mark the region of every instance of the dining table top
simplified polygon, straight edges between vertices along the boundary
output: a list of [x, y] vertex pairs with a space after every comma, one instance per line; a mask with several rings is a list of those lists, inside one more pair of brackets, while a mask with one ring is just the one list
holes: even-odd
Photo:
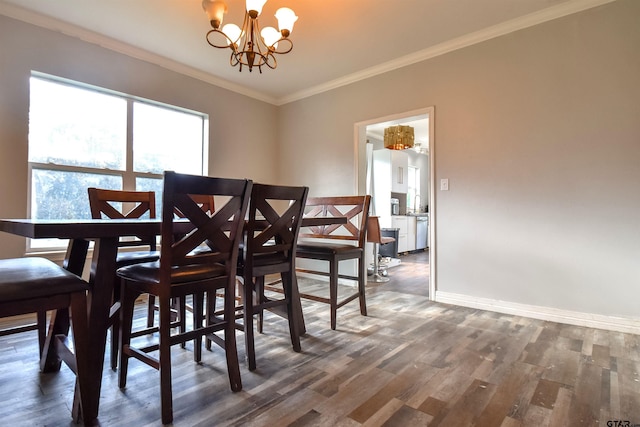
[[46, 238], [94, 238], [146, 234], [159, 234], [161, 223], [160, 219], [57, 219], [53, 220], [43, 219], [25, 219], [0, 219], [0, 231], [35, 239]]
[[[73, 239], [78, 238], [97, 238], [125, 236], [160, 234], [162, 221], [158, 218], [149, 219], [43, 219], [15, 218], [17, 219], [0, 219], [0, 231], [33, 239], [48, 238]], [[302, 227], [345, 224], [347, 221], [346, 217], [338, 216], [334, 217], [311, 217], [302, 219]], [[174, 222], [174, 226], [189, 228], [189, 221], [180, 219]]]

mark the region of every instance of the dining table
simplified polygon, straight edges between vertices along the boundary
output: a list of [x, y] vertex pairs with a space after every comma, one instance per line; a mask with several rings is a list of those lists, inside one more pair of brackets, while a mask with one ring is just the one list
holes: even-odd
[[[119, 240], [123, 237], [146, 235], [161, 235], [161, 219], [66, 219], [56, 220], [34, 219], [0, 219], [0, 231], [33, 239], [54, 238], [70, 240], [62, 266], [76, 275], [82, 276], [89, 251], [89, 242], [94, 241], [89, 276], [90, 289], [88, 301], [89, 354], [88, 389], [80, 391], [87, 402], [86, 407], [80, 407], [77, 386], [72, 413], [73, 419], [77, 420], [82, 419], [86, 425], [92, 425], [98, 417], [100, 394], [109, 321]], [[40, 363], [42, 372], [53, 372], [60, 369], [61, 361], [57, 354], [54, 337], [61, 334], [68, 335], [70, 324], [68, 308], [52, 313], [51, 324]], [[303, 218], [301, 227], [320, 226], [330, 226], [347, 223], [346, 217], [323, 217]], [[188, 233], [192, 227], [188, 221], [178, 221], [174, 226], [179, 233]]]

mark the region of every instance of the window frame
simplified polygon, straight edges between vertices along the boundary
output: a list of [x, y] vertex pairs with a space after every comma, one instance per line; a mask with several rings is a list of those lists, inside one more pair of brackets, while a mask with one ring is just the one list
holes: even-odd
[[[141, 103], [182, 113], [198, 116], [202, 121], [201, 162], [202, 168], [199, 174], [207, 176], [208, 172], [209, 150], [209, 115], [205, 113], [165, 103], [128, 94], [72, 80], [35, 71], [32, 71], [30, 78], [35, 78], [79, 89], [87, 90], [121, 98], [126, 100], [127, 110], [125, 162], [124, 170], [107, 169], [84, 166], [71, 166], [52, 163], [32, 162], [28, 160], [27, 214], [30, 219], [32, 215], [32, 190], [34, 170], [61, 171], [87, 173], [103, 175], [119, 176], [122, 180], [122, 190], [135, 190], [137, 178], [163, 179], [163, 173], [139, 172], [133, 171], [134, 157], [133, 159], [134, 147], [133, 135], [134, 131], [134, 103]], [[66, 250], [66, 245], [43, 246], [39, 245], [33, 246], [32, 239], [27, 239], [26, 248], [26, 253], [59, 252]]]

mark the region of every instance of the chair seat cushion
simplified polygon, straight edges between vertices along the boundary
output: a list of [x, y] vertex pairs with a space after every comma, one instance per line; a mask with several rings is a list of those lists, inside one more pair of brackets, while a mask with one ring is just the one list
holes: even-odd
[[[227, 274], [225, 266], [221, 264], [198, 264], [194, 265], [186, 265], [172, 268], [171, 277], [171, 283], [178, 284], [176, 283], [190, 282], [221, 277]], [[145, 282], [158, 284], [160, 280], [160, 261], [141, 263], [123, 267], [117, 270], [117, 275], [122, 278], [137, 282]]]
[[158, 261], [160, 255], [159, 251], [142, 251], [124, 252], [124, 251], [118, 253], [116, 260], [116, 264], [117, 268], [139, 263]]
[[[281, 253], [270, 253], [268, 254], [264, 254], [254, 255], [252, 267], [256, 277], [261, 276], [289, 271], [291, 268], [291, 264], [289, 259]], [[239, 261], [236, 275], [240, 276], [244, 276], [245, 272], [245, 264]]]
[[306, 241], [299, 241], [297, 247], [297, 256], [310, 255], [315, 253], [322, 254], [339, 254], [343, 255], [352, 253], [355, 254], [362, 252], [362, 249], [356, 246], [348, 244], [344, 244], [325, 242], [310, 243]]
[[253, 263], [254, 267], [258, 267], [262, 266], [282, 264], [289, 264], [289, 259], [281, 253], [271, 253], [269, 254], [255, 254], [253, 258]]
[[395, 238], [391, 237], [381, 236], [380, 243], [381, 244], [385, 244], [390, 243], [395, 241]]
[[51, 261], [40, 257], [26, 257], [0, 260], [0, 302], [5, 302], [39, 298], [88, 290], [88, 285], [84, 280]]

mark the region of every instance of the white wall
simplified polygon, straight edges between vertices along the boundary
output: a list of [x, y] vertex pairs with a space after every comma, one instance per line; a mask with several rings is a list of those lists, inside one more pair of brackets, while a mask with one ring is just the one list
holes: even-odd
[[[29, 80], [31, 69], [118, 91], [207, 113], [210, 121], [209, 171], [211, 175], [253, 179], [260, 182], [277, 182], [277, 151], [275, 147], [277, 131], [277, 108], [273, 106], [167, 70], [157, 66], [51, 31], [17, 21], [0, 15], [0, 218], [21, 218], [27, 216], [28, 171], [27, 166], [29, 93]], [[25, 239], [0, 232], [0, 258], [24, 255]]]
[[294, 166], [283, 170], [284, 178], [310, 185], [312, 194], [343, 194], [355, 191], [353, 124], [430, 106], [435, 106], [435, 179], [449, 178], [450, 192], [436, 191], [438, 295], [470, 304], [477, 299], [497, 305], [532, 308], [539, 311], [562, 310], [565, 315], [619, 317], [639, 326], [640, 261], [640, 83], [640, 1], [621, 0], [488, 41], [338, 89], [283, 106], [279, 116], [285, 160]]

